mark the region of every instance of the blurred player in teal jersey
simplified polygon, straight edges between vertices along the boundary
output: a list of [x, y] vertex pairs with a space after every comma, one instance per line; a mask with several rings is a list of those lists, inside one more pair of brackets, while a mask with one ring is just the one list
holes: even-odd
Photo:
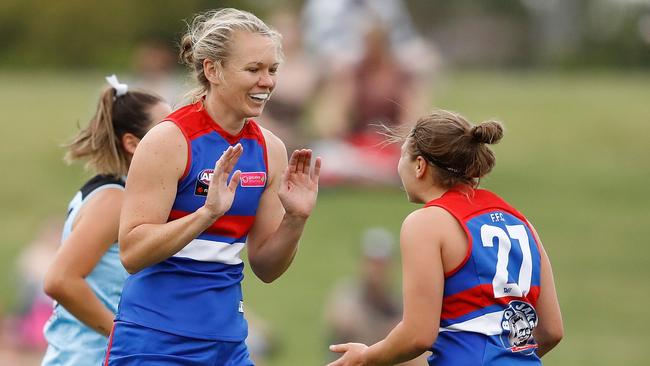
[[79, 190], [70, 203], [63, 230], [62, 243], [44, 279], [44, 291], [56, 301], [53, 314], [43, 330], [49, 346], [42, 362], [44, 366], [67, 365], [72, 366], [97, 365], [101, 364], [123, 284], [128, 274], [120, 262], [118, 250], [118, 225], [124, 190], [124, 181], [133, 154], [140, 140], [151, 127], [170, 113], [170, 108], [160, 97], [143, 91], [131, 90], [113, 76], [107, 79], [112, 86], [103, 91], [98, 103], [96, 114], [85, 129], [81, 130], [67, 146], [68, 150], [66, 158], [69, 162], [79, 159], [87, 159], [87, 168], [97, 174]]

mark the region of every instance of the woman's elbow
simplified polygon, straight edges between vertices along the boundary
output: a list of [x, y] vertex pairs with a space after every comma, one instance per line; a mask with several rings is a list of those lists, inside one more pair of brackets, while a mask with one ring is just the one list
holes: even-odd
[[53, 299], [59, 301], [66, 288], [66, 280], [65, 276], [57, 271], [49, 270], [46, 275], [43, 282], [43, 290], [47, 295]]
[[263, 271], [257, 270], [257, 271], [253, 269], [253, 271], [258, 278], [263, 282], [266, 284], [269, 284], [275, 281], [279, 276], [268, 273], [266, 273]]
[[276, 280], [279, 276], [274, 275], [268, 266], [266, 266], [264, 260], [255, 255], [249, 252], [248, 255], [249, 264], [251, 269], [257, 278], [263, 282], [269, 284]]
[[[411, 323], [407, 329], [411, 329], [407, 332], [410, 333], [410, 347], [413, 352], [420, 354], [431, 349], [437, 338], [438, 332], [430, 327], [425, 327], [420, 324], [415, 324]], [[403, 320], [401, 325], [406, 326]], [[427, 322], [421, 322], [424, 323], [429, 323]]]
[[132, 252], [124, 248], [120, 242], [120, 260], [125, 270], [131, 275], [136, 273], [142, 269], [137, 263], [135, 257]]
[[131, 258], [127, 255], [120, 253], [120, 260], [125, 270], [131, 275], [135, 274], [136, 273], [142, 268], [137, 267]]
[[549, 349], [554, 347], [561, 342], [564, 336], [564, 330], [562, 325], [554, 327], [550, 329], [546, 329], [543, 331], [535, 333], [535, 340], [540, 344], [542, 344]]
[[430, 350], [433, 346], [437, 337], [434, 335], [429, 334], [425, 334], [416, 337], [413, 339], [412, 348], [420, 354]]
[[128, 231], [120, 232], [118, 241], [119, 243], [119, 254], [122, 265], [129, 274], [135, 274], [147, 266], [143, 262], [145, 259], [141, 257], [144, 253], [136, 244], [137, 239], [131, 235], [130, 236]]
[[564, 336], [564, 331], [562, 327], [559, 327], [549, 335], [545, 343], [552, 344], [552, 346], [555, 346], [560, 343]]
[[262, 277], [258, 276], [258, 277], [263, 283], [268, 284], [269, 284], [275, 281], [276, 278], [270, 277]]

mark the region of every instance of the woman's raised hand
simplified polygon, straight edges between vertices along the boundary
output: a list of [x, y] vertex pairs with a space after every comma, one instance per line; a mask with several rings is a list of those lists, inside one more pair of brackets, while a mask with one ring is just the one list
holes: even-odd
[[318, 186], [321, 164], [321, 157], [316, 158], [313, 169], [311, 165], [312, 151], [308, 149], [301, 149], [293, 152], [291, 156], [287, 167], [283, 175], [280, 189], [278, 193], [279, 198], [287, 214], [305, 218], [310, 215], [315, 205], [318, 192]]
[[230, 209], [233, 202], [236, 189], [239, 184], [241, 172], [238, 170], [234, 172], [229, 183], [228, 178], [242, 154], [243, 150], [242, 144], [238, 144], [229, 147], [216, 162], [212, 178], [211, 178], [206, 199], [204, 206], [213, 218], [217, 219]]

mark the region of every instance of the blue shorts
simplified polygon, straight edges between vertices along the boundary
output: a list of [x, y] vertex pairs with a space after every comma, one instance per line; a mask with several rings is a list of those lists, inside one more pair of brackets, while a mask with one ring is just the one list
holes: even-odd
[[249, 353], [244, 341], [239, 342], [217, 341], [185, 337], [145, 327], [132, 323], [120, 321], [115, 321], [109, 341], [104, 366], [131, 366], [146, 365], [169, 366], [202, 366], [206, 365], [223, 366], [254, 366], [249, 357]]

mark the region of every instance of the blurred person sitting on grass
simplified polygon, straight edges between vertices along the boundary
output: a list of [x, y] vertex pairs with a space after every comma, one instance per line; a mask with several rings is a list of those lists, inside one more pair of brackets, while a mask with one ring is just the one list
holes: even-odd
[[312, 64], [320, 77], [313, 104], [313, 127], [316, 141], [313, 145], [314, 151], [332, 162], [323, 171], [324, 185], [349, 182], [367, 184], [377, 183], [397, 185], [399, 181], [394, 168], [399, 158], [399, 149], [393, 146], [382, 146], [383, 139], [375, 131], [373, 124], [400, 125], [414, 120], [430, 104], [432, 80], [436, 63], [432, 47], [416, 32], [403, 0], [310, 0], [305, 3], [303, 17], [305, 42], [313, 57]]
[[17, 293], [17, 298], [13, 307], [4, 317], [0, 308], [0, 365], [16, 365], [27, 366], [40, 364], [47, 344], [43, 334], [43, 327], [52, 314], [52, 300], [43, 291], [43, 281], [47, 269], [61, 242], [61, 233], [64, 219], [58, 215], [53, 215], [42, 222], [40, 227], [36, 231], [36, 236], [24, 246], [16, 260], [16, 269], [15, 278]]
[[307, 132], [308, 122], [307, 115], [316, 86], [318, 74], [313, 70], [313, 66], [303, 49], [301, 35], [300, 20], [295, 13], [290, 10], [282, 8], [274, 11], [270, 18], [270, 22], [282, 35], [282, 43], [284, 58], [281, 71], [278, 75], [277, 87], [273, 90], [273, 98], [269, 99], [259, 122], [262, 126], [272, 131], [287, 144], [287, 149], [291, 151], [307, 142]]
[[175, 109], [182, 100], [184, 82], [178, 71], [179, 66], [174, 48], [162, 39], [152, 38], [141, 41], [136, 47], [134, 52], [132, 61], [134, 72], [133, 78], [135, 79], [132, 86], [153, 92], [159, 95]]
[[64, 365], [77, 366], [101, 364], [124, 281], [128, 275], [120, 262], [118, 247], [118, 226], [124, 193], [125, 179], [132, 157], [138, 144], [150, 128], [170, 113], [170, 108], [160, 97], [145, 91], [129, 90], [127, 84], [120, 84], [114, 76], [107, 78], [110, 85], [100, 96], [96, 112], [87, 127], [81, 130], [67, 146], [66, 162], [87, 159], [86, 168], [97, 174], [83, 185], [69, 204], [60, 246], [45, 276], [43, 288], [46, 294], [55, 300], [54, 312], [43, 329], [48, 346], [42, 365]]
[[503, 136], [502, 125], [494, 120], [472, 125], [458, 114], [439, 110], [421, 118], [405, 137], [390, 131], [396, 141], [403, 141], [398, 171], [409, 201], [425, 205], [409, 215], [403, 222], [400, 237], [402, 257], [404, 308], [402, 320], [384, 339], [370, 346], [360, 343], [333, 344], [329, 349], [344, 355], [327, 366], [391, 365], [413, 359], [428, 350], [433, 351], [428, 360], [430, 366], [457, 365], [541, 365], [540, 358], [556, 346], [563, 336], [563, 326], [550, 262], [535, 229], [524, 216], [494, 193], [478, 188], [479, 180], [490, 172], [495, 163], [494, 154], [487, 145], [497, 143]]
[[44, 220], [35, 238], [24, 247], [16, 261], [18, 278], [20, 285], [18, 295], [18, 303], [20, 307], [18, 314], [12, 317], [12, 324], [15, 328], [14, 340], [25, 348], [38, 350], [41, 356], [47, 345], [43, 332], [43, 326], [52, 314], [52, 301], [43, 291], [43, 283], [46, 272], [61, 242], [62, 229], [64, 220], [58, 214]]

